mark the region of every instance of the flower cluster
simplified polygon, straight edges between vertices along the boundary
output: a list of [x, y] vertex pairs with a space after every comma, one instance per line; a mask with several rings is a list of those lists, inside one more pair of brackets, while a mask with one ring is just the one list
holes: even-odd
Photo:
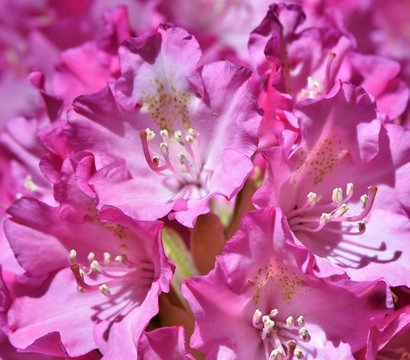
[[4, 0], [0, 5], [0, 285], [0, 359], [163, 360], [213, 360], [410, 359], [410, 98], [409, 5], [407, 0], [382, 1], [291, 0], [281, 2], [273, 0], [80, 0], [44, 1]]

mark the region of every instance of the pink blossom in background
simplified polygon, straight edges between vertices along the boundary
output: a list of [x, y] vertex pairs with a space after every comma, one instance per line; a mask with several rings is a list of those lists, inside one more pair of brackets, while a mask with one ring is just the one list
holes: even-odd
[[[214, 195], [223, 195], [229, 198], [238, 192], [252, 168], [249, 158], [256, 149], [257, 141], [256, 132], [260, 117], [256, 103], [252, 97], [246, 83], [250, 73], [245, 69], [228, 62], [210, 63], [199, 70], [196, 65], [200, 58], [200, 50], [194, 38], [180, 28], [164, 26], [140, 38], [127, 40], [120, 49], [122, 76], [116, 83], [97, 93], [79, 98], [74, 102], [75, 110], [69, 114], [67, 133], [75, 151], [92, 151], [96, 157], [97, 172], [89, 181], [97, 193], [100, 210], [110, 207], [118, 208], [138, 220], [151, 220], [165, 216], [173, 209], [176, 220], [192, 228], [197, 216], [209, 211], [208, 202]], [[183, 50], [186, 64], [180, 64], [177, 60], [177, 51]], [[116, 127], [111, 122], [113, 116], [119, 123]], [[230, 101], [223, 98], [221, 94], [229, 94]], [[134, 194], [130, 197], [123, 197], [124, 193]], [[218, 83], [218, 79], [225, 79], [224, 83]]]
[[409, 340], [410, 132], [409, 6], [408, 1], [254, 0], [3, 0], [0, 5], [0, 360], [100, 360], [294, 360], [307, 359], [402, 360], [410, 358]]

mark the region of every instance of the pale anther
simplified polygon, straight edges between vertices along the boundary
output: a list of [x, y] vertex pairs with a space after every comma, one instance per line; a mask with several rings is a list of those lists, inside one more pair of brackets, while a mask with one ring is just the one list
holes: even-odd
[[184, 144], [182, 131], [178, 130], [179, 131], [175, 131], [174, 136], [178, 143], [180, 143], [182, 145]]
[[346, 204], [342, 204], [337, 210], [334, 214], [334, 217], [338, 217], [344, 215], [349, 209], [347, 205]]
[[77, 254], [76, 250], [72, 249], [71, 251], [70, 249], [69, 255], [70, 256], [68, 256], [71, 263], [74, 264], [76, 263], [76, 258]]
[[83, 292], [84, 289], [82, 289], [84, 288], [78, 285], [77, 287], [77, 291], [79, 292]]
[[193, 138], [196, 138], [198, 134], [197, 131], [191, 128], [190, 129], [189, 127], [188, 132]]
[[307, 198], [310, 204], [314, 204], [318, 202], [319, 199], [318, 198], [317, 194], [313, 192], [309, 192], [309, 195], [308, 193]]
[[299, 330], [300, 337], [301, 336], [304, 341], [309, 341], [310, 339], [311, 338], [309, 333], [307, 329], [303, 327]]
[[168, 144], [166, 142], [162, 142], [160, 145], [160, 149], [163, 155], [168, 155], [169, 153], [168, 148]]
[[107, 296], [111, 295], [111, 292], [109, 290], [107, 285], [105, 284], [101, 284], [99, 287], [99, 289], [102, 293], [103, 294]]
[[153, 156], [152, 162], [153, 160], [154, 165], [158, 167], [159, 163], [159, 159], [160, 160], [158, 156]]
[[294, 353], [294, 355], [295, 355], [297, 359], [301, 359], [303, 358], [303, 354], [301, 350], [297, 349], [296, 349]]
[[368, 200], [368, 196], [365, 194], [360, 197], [361, 203], [361, 205], [363, 209], [367, 206]]
[[36, 192], [38, 190], [38, 186], [34, 183], [31, 175], [27, 175], [25, 179], [24, 186], [26, 189], [32, 192]]
[[343, 192], [341, 188], [334, 188], [333, 190], [332, 197], [332, 201], [337, 203], [342, 202], [343, 198]]
[[320, 224], [323, 225], [324, 225], [328, 222], [330, 218], [330, 214], [324, 213], [322, 213], [320, 220]]
[[190, 135], [189, 135], [185, 137], [185, 140], [191, 144], [193, 143], [193, 139], [195, 139]]
[[115, 261], [117, 261], [121, 263], [125, 266], [126, 266], [126, 262], [123, 255], [118, 255], [115, 257]]
[[101, 274], [103, 270], [101, 266], [98, 262], [99, 261], [93, 260], [91, 264], [90, 265], [91, 270], [92, 270], [100, 274]]
[[253, 321], [252, 319], [253, 324], [255, 327], [259, 324], [261, 323], [262, 312], [259, 309], [255, 310], [255, 311], [253, 315]]
[[348, 183], [346, 187], [346, 195], [348, 196], [352, 193], [354, 188], [353, 183]]
[[269, 358], [269, 360], [282, 360], [283, 358], [283, 353], [282, 349], [278, 349], [280, 348], [273, 350], [270, 355]]
[[104, 252], [103, 257], [104, 255], [104, 263], [107, 265], [111, 265], [111, 254], [107, 252]]
[[89, 253], [87, 258], [90, 263], [92, 263], [93, 260], [94, 262], [95, 256], [96, 255], [92, 252]]
[[151, 143], [154, 138], [155, 138], [156, 134], [148, 128], [146, 130], [147, 135], [147, 139], [148, 143]]
[[186, 159], [185, 155], [183, 153], [179, 153], [177, 156], [179, 160], [182, 165], [184, 164], [184, 160]]
[[299, 327], [303, 327], [304, 325], [304, 317], [302, 316], [300, 316], [297, 318], [297, 322]]
[[294, 320], [292, 316], [289, 316], [286, 320], [286, 324], [287, 328], [291, 329], [292, 328], [294, 324]]
[[268, 335], [271, 332], [275, 325], [275, 322], [270, 319], [269, 316], [266, 315], [262, 317], [262, 321], [264, 325], [263, 331], [264, 330]]
[[163, 139], [165, 139], [163, 138], [167, 139], [169, 138], [169, 134], [167, 130], [166, 129], [162, 129], [161, 131], [160, 129], [160, 134]]
[[269, 315], [271, 318], [274, 318], [278, 313], [279, 312], [278, 309], [275, 309], [271, 310], [271, 311]]
[[365, 231], [366, 227], [366, 225], [365, 221], [362, 220], [358, 222], [359, 233], [360, 232], [361, 232]]

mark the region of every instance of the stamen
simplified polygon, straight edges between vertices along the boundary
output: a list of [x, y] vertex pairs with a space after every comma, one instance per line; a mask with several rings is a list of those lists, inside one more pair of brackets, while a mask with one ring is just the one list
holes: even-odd
[[188, 131], [189, 134], [195, 139], [198, 137], [199, 133], [195, 130], [193, 128], [189, 128]]
[[346, 189], [346, 195], [348, 196], [352, 195], [353, 191], [354, 188], [353, 183], [348, 183]]
[[272, 351], [269, 357], [269, 360], [283, 360], [283, 350], [281, 349], [276, 349]]
[[158, 167], [159, 163], [159, 157], [157, 156], [153, 156], [152, 161], [155, 166]]
[[316, 204], [320, 199], [320, 195], [319, 197], [316, 193], [312, 192], [310, 192], [307, 196], [309, 204], [312, 205]]
[[[270, 318], [276, 316], [280, 312], [276, 309], [272, 309], [269, 315], [263, 315], [261, 311], [258, 309], [254, 311], [252, 322], [254, 327], [259, 330], [262, 342], [264, 347], [265, 359], [269, 360], [276, 359], [289, 360], [293, 359], [294, 355], [298, 354], [299, 358], [303, 355], [300, 351], [296, 350], [297, 342], [297, 337], [298, 331], [292, 328], [294, 325], [294, 320], [292, 316], [287, 317], [286, 321], [280, 320], [275, 322]], [[299, 327], [300, 327], [299, 334], [303, 341], [308, 342], [311, 338], [308, 331], [304, 326], [304, 320], [303, 316], [299, 316], [297, 320]]]
[[266, 337], [268, 335], [271, 333], [275, 325], [275, 321], [271, 320], [269, 316], [266, 315], [262, 317], [262, 321], [264, 325], [262, 332], [262, 339], [263, 341]]
[[68, 256], [71, 263], [74, 264], [76, 263], [76, 259], [77, 253], [75, 249], [74, 249], [70, 250], [70, 251]]
[[333, 215], [334, 217], [338, 217], [344, 215], [349, 209], [347, 205], [346, 204], [342, 204], [336, 211]]
[[301, 359], [303, 358], [303, 354], [301, 350], [297, 349], [296, 349], [294, 353], [294, 355], [295, 355], [297, 359]]
[[193, 177], [195, 177], [189, 164], [184, 154], [182, 153], [181, 153], [177, 156], [182, 165], [184, 165], [185, 168], [189, 174]]
[[169, 133], [167, 129], [162, 129], [161, 131], [160, 129], [160, 134], [164, 142], [168, 141], [169, 139]]
[[93, 260], [90, 266], [90, 269], [93, 271], [97, 272], [98, 274], [102, 274], [103, 270], [101, 266], [98, 262], [99, 261]]
[[93, 252], [91, 252], [89, 253], [87, 258], [90, 263], [92, 263], [94, 261], [95, 255]]
[[[368, 195], [364, 195], [360, 198], [363, 209], [361, 213], [354, 216], [346, 215], [349, 209], [346, 203], [352, 196], [353, 192], [353, 183], [348, 183], [346, 187], [346, 197], [343, 198], [343, 192], [341, 188], [334, 188], [332, 194], [332, 203], [316, 205], [318, 196], [314, 193], [307, 194], [307, 200], [301, 208], [287, 212], [288, 222], [293, 231], [300, 231], [317, 232], [321, 230], [330, 222], [353, 222], [357, 223], [358, 230], [353, 232], [350, 224], [348, 228], [340, 228], [325, 227], [330, 232], [349, 235], [360, 235], [365, 231], [366, 227], [364, 222], [362, 222], [369, 213], [373, 205], [377, 189], [375, 186], [370, 186]], [[337, 208], [327, 213], [323, 212], [320, 218], [316, 215], [312, 216], [306, 216], [305, 213], [314, 208], [316, 209], [316, 214], [318, 209], [327, 209], [336, 205], [340, 205]]]
[[255, 310], [252, 321], [252, 323], [255, 328], [262, 329], [263, 326], [262, 325], [261, 319], [263, 314], [262, 313], [258, 308], [257, 310]]
[[102, 294], [106, 296], [110, 296], [111, 294], [111, 292], [109, 290], [107, 285], [105, 284], [101, 284], [99, 288], [99, 289], [102, 293]]
[[174, 136], [178, 143], [182, 145], [184, 145], [184, 140], [183, 136], [182, 131], [178, 130], [179, 131], [175, 131]]
[[299, 330], [300, 337], [301, 336], [303, 340], [303, 341], [307, 342], [310, 341], [311, 338], [309, 333], [307, 329], [303, 327]]
[[294, 324], [294, 320], [292, 316], [289, 316], [286, 320], [286, 324], [287, 328], [291, 329], [292, 328]]
[[334, 190], [333, 188], [332, 198], [333, 202], [337, 203], [341, 203], [343, 200], [343, 192], [341, 188], [335, 188]]
[[156, 134], [148, 128], [146, 130], [147, 136], [147, 140], [149, 144], [151, 143], [154, 138], [155, 138]]
[[163, 141], [160, 145], [160, 149], [163, 156], [166, 164], [169, 169], [174, 173], [178, 175], [180, 175], [179, 174], [172, 164], [170, 160], [169, 155], [168, 143], [164, 142]]
[[326, 66], [325, 85], [325, 89], [327, 93], [330, 89], [329, 89], [331, 78], [331, 70], [332, 64], [336, 56], [336, 53], [332, 52], [330, 52]]
[[104, 252], [103, 257], [104, 255], [104, 263], [107, 265], [111, 265], [111, 254], [107, 252]]
[[155, 171], [157, 173], [161, 173], [159, 172], [167, 168], [165, 167], [167, 166], [158, 167], [154, 162], [154, 161], [151, 156], [148, 146], [148, 135], [146, 131], [141, 131], [140, 134], [141, 143], [142, 143], [143, 152], [145, 159], [151, 170]]
[[365, 221], [362, 220], [358, 222], [359, 232], [361, 233], [365, 232], [366, 226], [366, 225]]
[[24, 186], [26, 189], [32, 192], [36, 192], [38, 189], [38, 187], [34, 182], [31, 175], [27, 175], [25, 179]]
[[367, 195], [365, 194], [360, 197], [361, 203], [362, 208], [365, 209], [367, 205], [368, 201], [369, 200]]
[[364, 219], [369, 213], [373, 205], [375, 197], [376, 194], [378, 189], [374, 186], [370, 186], [369, 188], [368, 186], [369, 192], [368, 200], [366, 202], [366, 206], [360, 214], [356, 216], [346, 217], [348, 216], [341, 216], [337, 218], [333, 218], [330, 220], [335, 221], [340, 221], [357, 222]]
[[125, 255], [118, 255], [115, 257], [115, 261], [116, 261], [120, 262], [123, 266], [127, 266], [126, 259]]

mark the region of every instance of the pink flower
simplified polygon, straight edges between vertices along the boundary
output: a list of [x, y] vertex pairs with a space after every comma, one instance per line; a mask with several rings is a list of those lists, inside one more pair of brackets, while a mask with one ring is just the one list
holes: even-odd
[[[92, 201], [75, 186], [75, 175], [71, 159], [67, 158], [62, 167], [60, 183], [56, 187], [56, 197], [63, 203], [56, 209], [34, 199], [23, 198], [13, 204], [7, 211], [12, 217], [6, 221], [5, 232], [18, 261], [26, 271], [30, 283], [37, 287], [35, 291], [14, 301], [8, 313], [8, 321], [10, 329], [9, 338], [12, 344], [19, 349], [25, 349], [48, 333], [58, 332], [62, 343], [70, 356], [80, 356], [98, 347], [103, 354], [110, 358], [136, 358], [138, 339], [150, 320], [158, 311], [158, 297], [161, 292], [168, 291], [173, 269], [163, 253], [161, 234], [162, 223], [138, 223], [116, 210], [105, 212], [104, 222], [99, 219]], [[39, 282], [48, 278], [51, 282], [38, 287]]]
[[182, 289], [184, 297], [188, 300], [196, 320], [196, 327], [191, 339], [191, 346], [208, 355], [210, 359], [290, 359], [294, 358], [313, 359], [335, 358], [340, 359], [352, 359], [352, 352], [362, 348], [366, 342], [367, 332], [370, 327], [381, 322], [385, 314], [390, 312], [392, 303], [385, 283], [357, 282], [339, 279], [320, 279], [311, 275], [313, 263], [307, 249], [291, 244], [291, 233], [278, 207], [248, 213], [243, 217], [240, 229], [227, 244], [222, 255], [216, 260], [216, 268], [207, 275], [190, 279]]
[[331, 275], [322, 268], [323, 258], [345, 272], [354, 280], [374, 280], [383, 278], [392, 286], [408, 284], [409, 279], [406, 270], [409, 259], [408, 246], [402, 241], [409, 236], [410, 224], [408, 217], [410, 195], [408, 186], [409, 172], [409, 132], [394, 124], [381, 125], [377, 117], [375, 106], [364, 90], [344, 83], [335, 96], [310, 103], [300, 104], [292, 121], [299, 124], [302, 136], [300, 142], [295, 144], [297, 133], [285, 132], [279, 146], [265, 152], [269, 170], [268, 181], [255, 193], [254, 202], [257, 207], [280, 206], [286, 216], [298, 243], [303, 244], [314, 252], [322, 276]]
[[251, 53], [256, 62], [256, 66], [263, 80], [268, 79], [259, 96], [259, 102], [266, 112], [262, 123], [264, 129], [270, 126], [277, 128], [281, 126], [290, 128], [282, 114], [286, 110], [291, 111], [298, 102], [330, 96], [337, 90], [339, 81], [350, 82], [357, 86], [361, 86], [376, 99], [376, 103], [384, 121], [390, 122], [397, 119], [405, 110], [409, 99], [410, 92], [405, 82], [397, 78], [401, 67], [397, 62], [378, 56], [363, 55], [356, 51], [354, 41], [349, 34], [344, 33], [336, 27], [312, 27], [302, 28], [306, 16], [299, 5], [282, 3], [272, 5], [265, 18], [259, 26], [252, 32], [249, 43]]
[[163, 217], [173, 210], [172, 216], [186, 226], [192, 227], [197, 216], [209, 211], [208, 201], [217, 194], [230, 198], [239, 191], [252, 168], [250, 158], [257, 146], [257, 130], [260, 118], [256, 104], [246, 84], [251, 73], [245, 69], [228, 62], [213, 63], [198, 69], [196, 65], [200, 59], [200, 50], [195, 39], [184, 30], [177, 27], [163, 25], [139, 38], [126, 40], [120, 50], [122, 77], [116, 82], [116, 96], [113, 83], [98, 93], [79, 97], [74, 103], [75, 111], [69, 114], [67, 133], [75, 151], [91, 151], [96, 157], [97, 173], [89, 180], [98, 197], [98, 209], [118, 208], [137, 220], [152, 220]]

